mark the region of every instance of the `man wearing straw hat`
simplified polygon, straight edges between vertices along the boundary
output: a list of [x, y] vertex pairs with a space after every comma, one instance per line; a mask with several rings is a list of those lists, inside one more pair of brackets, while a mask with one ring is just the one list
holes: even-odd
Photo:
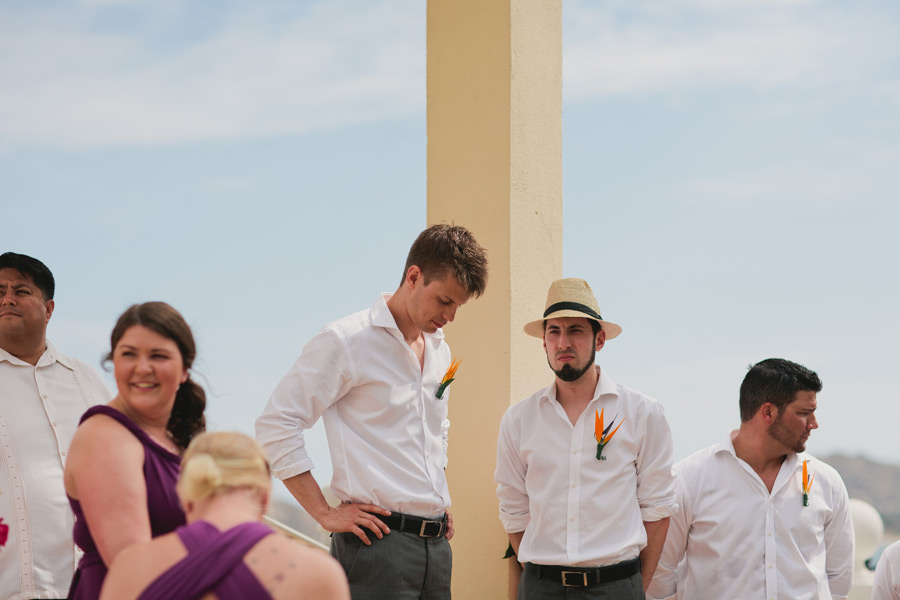
[[549, 366], [556, 376], [551, 385], [509, 408], [501, 421], [496, 477], [501, 519], [512, 546], [524, 568], [519, 587], [519, 598], [641, 599], [655, 569], [666, 533], [670, 516], [677, 508], [671, 471], [673, 448], [671, 434], [663, 408], [655, 400], [614, 382], [595, 362], [595, 354], [621, 333], [621, 327], [603, 319], [590, 286], [582, 279], [561, 279], [551, 284], [543, 317], [524, 326], [525, 333], [542, 339]]

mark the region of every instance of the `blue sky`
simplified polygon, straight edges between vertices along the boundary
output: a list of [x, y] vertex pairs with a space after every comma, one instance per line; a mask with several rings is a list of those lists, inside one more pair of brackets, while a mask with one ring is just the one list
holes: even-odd
[[[211, 426], [249, 432], [269, 393], [309, 339], [325, 322], [371, 305], [378, 293], [395, 289], [410, 241], [425, 225], [425, 4], [413, 0], [246, 3], [104, 0], [35, 3], [0, 0], [0, 248], [35, 255], [54, 269], [59, 289], [49, 337], [63, 351], [97, 365], [116, 317], [131, 303], [162, 298], [181, 310], [193, 327], [201, 350], [197, 368], [208, 381]], [[621, 324], [625, 332], [598, 356], [613, 378], [661, 399], [672, 421], [678, 458], [719, 440], [737, 421], [737, 390], [747, 365], [773, 355], [799, 361], [819, 372], [826, 386], [820, 395], [819, 428], [808, 445], [813, 453], [850, 452], [900, 464], [896, 433], [900, 282], [900, 208], [900, 5], [890, 0], [645, 0], [564, 2], [564, 274], [590, 281], [606, 317]], [[311, 434], [321, 482], [329, 478], [321, 431]]]

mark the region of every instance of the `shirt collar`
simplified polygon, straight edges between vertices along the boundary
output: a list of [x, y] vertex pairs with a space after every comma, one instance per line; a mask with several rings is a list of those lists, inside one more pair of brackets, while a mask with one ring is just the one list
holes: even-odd
[[74, 365], [71, 358], [58, 352], [49, 340], [46, 340], [46, 349], [39, 359], [36, 365], [32, 365], [16, 357], [4, 349], [0, 348], [0, 362], [5, 361], [17, 366], [40, 367], [44, 367], [49, 366], [57, 362], [70, 370], [74, 370]]
[[[378, 298], [372, 307], [370, 318], [373, 325], [396, 331], [402, 338], [402, 333], [399, 329], [394, 318], [387, 305], [387, 301], [392, 297], [393, 293], [382, 293]], [[438, 329], [436, 332], [432, 333], [423, 332], [425, 339], [430, 340], [435, 344], [439, 344], [444, 338], [444, 333], [442, 329]]]
[[[736, 453], [733, 444], [733, 437], [739, 430], [731, 430], [715, 448], [714, 454], [723, 453], [727, 453], [737, 459]], [[791, 453], [786, 456], [782, 468], [795, 469], [802, 467], [802, 461], [811, 457], [805, 452], [800, 453]]]

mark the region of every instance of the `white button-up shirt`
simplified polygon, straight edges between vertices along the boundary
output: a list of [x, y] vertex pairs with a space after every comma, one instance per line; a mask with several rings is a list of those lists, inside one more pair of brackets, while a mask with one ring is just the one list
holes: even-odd
[[896, 600], [900, 599], [900, 542], [895, 542], [885, 549], [878, 560], [872, 592], [871, 600]]
[[63, 484], [63, 472], [68, 448], [82, 414], [92, 405], [110, 401], [110, 394], [99, 374], [85, 364], [59, 353], [50, 343], [36, 365], [31, 365], [0, 349], [0, 517], [10, 529], [6, 547], [0, 548], [0, 599], [41, 598], [60, 598], [66, 596], [78, 557], [72, 537], [74, 518], [68, 503]]
[[[735, 454], [731, 433], [720, 443], [695, 453], [675, 465], [678, 501], [683, 510], [671, 520], [663, 552], [649, 591], [650, 598], [674, 598], [692, 600], [764, 600], [845, 599], [850, 591], [853, 565], [854, 537], [847, 491], [838, 473], [831, 467], [806, 453], [787, 455], [770, 492], [756, 472]], [[802, 463], [807, 460], [812, 483], [808, 506], [803, 506]]]
[[448, 427], [447, 407], [450, 391], [447, 387], [439, 400], [435, 394], [452, 359], [442, 331], [424, 335], [424, 369], [404, 338], [386, 304], [389, 294], [380, 297], [373, 307], [331, 323], [306, 344], [301, 355], [275, 389], [262, 415], [256, 421], [256, 437], [266, 450], [276, 477], [283, 480], [308, 471], [314, 466], [305, 449], [304, 433], [322, 416], [333, 466], [331, 490], [339, 500], [375, 504], [386, 509], [426, 517], [442, 515], [451, 502], [445, 475]]
[[[671, 471], [673, 447], [671, 434], [663, 408], [658, 402], [635, 391], [615, 383], [601, 370], [593, 398], [574, 426], [557, 400], [555, 383], [509, 408], [502, 419], [498, 444], [496, 478], [501, 520], [507, 533], [524, 532], [518, 555], [519, 561], [550, 565], [595, 566], [612, 564], [636, 557], [647, 542], [643, 521], [655, 521], [667, 517], [677, 508]], [[604, 425], [621, 426], [597, 459], [598, 444], [594, 436], [595, 410], [604, 410]]]

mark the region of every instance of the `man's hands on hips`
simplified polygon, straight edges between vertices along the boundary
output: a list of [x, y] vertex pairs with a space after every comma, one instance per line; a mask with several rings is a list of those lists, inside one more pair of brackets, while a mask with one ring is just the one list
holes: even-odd
[[450, 512], [446, 510], [446, 516], [447, 520], [446, 529], [444, 536], [448, 541], [451, 540], [454, 534], [453, 518]]
[[369, 530], [379, 539], [391, 531], [376, 515], [389, 516], [392, 512], [375, 505], [344, 502], [335, 507], [329, 507], [325, 514], [320, 518], [319, 523], [326, 530], [332, 532], [351, 532], [361, 539], [365, 545], [372, 545], [364, 528]]

